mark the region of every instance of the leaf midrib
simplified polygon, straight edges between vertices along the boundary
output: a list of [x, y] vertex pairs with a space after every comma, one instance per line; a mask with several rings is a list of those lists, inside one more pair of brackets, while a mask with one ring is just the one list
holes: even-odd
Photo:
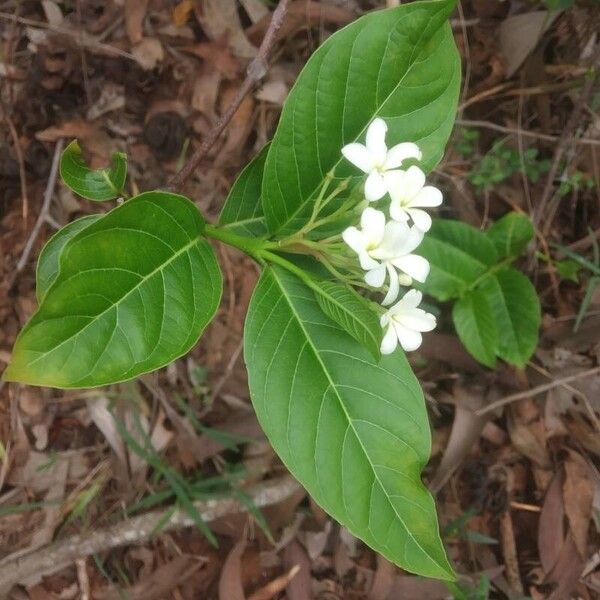
[[[66, 338], [48, 352], [43, 353], [38, 357], [26, 365], [30, 367], [50, 355], [65, 344], [80, 335], [90, 326], [95, 323], [111, 310], [120, 304], [132, 293], [154, 276], [165, 268], [178, 257], [187, 252], [195, 245], [199, 243], [202, 238], [199, 234], [198, 236], [192, 239], [179, 250], [173, 254], [170, 258], [162, 263], [145, 276], [120, 298], [104, 310], [93, 317], [91, 321], [72, 335]], [[56, 279], [52, 286], [56, 285]], [[49, 289], [46, 296], [50, 291]]]
[[363, 443], [361, 438], [354, 427], [353, 422], [339, 393], [337, 384], [331, 378], [329, 372], [313, 342], [313, 341], [284, 286], [280, 280], [275, 269], [270, 269], [277, 283], [301, 329], [304, 334], [309, 346], [316, 358], [331, 387], [335, 391], [335, 395], [348, 423], [348, 425], [352, 430], [370, 466], [375, 479], [383, 491], [388, 502], [394, 513], [400, 521], [407, 534], [421, 551], [439, 568], [444, 572], [447, 572], [446, 568], [442, 565], [424, 549], [408, 528], [403, 518], [397, 511], [390, 499], [386, 488], [381, 481], [378, 475]]
[[[417, 60], [422, 50], [422, 46], [416, 54], [414, 48], [409, 61], [409, 65], [402, 77], [395, 86], [381, 103], [368, 122], [363, 127], [353, 140], [348, 141], [347, 143], [354, 143], [363, 136], [372, 120], [377, 116], [393, 94], [398, 90], [417, 63]], [[276, 230], [270, 233], [276, 233], [292, 222], [314, 196], [317, 190], [323, 185], [324, 178], [319, 183], [292, 213], [289, 217], [286, 214], [286, 220], [282, 223], [278, 225]], [[329, 170], [334, 172], [342, 162], [343, 157], [340, 157]], [[421, 32], [415, 48], [421, 43], [425, 30]], [[441, 27], [432, 32], [430, 38], [433, 37]], [[272, 148], [276, 147], [274, 144], [269, 148], [268, 155], [270, 155]], [[443, 7], [441, 7], [432, 17], [442, 10]], [[390, 35], [388, 35], [388, 44], [389, 40]]]

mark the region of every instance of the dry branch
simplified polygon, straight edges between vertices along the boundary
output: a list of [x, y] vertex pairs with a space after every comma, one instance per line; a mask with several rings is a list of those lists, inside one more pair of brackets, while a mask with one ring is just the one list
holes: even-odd
[[281, 0], [274, 11], [270, 23], [257, 54], [248, 67], [245, 79], [225, 112], [208, 134], [206, 138], [178, 173], [169, 182], [167, 189], [174, 191], [179, 190], [200, 164], [233, 117], [244, 99], [258, 81], [262, 79], [267, 72], [268, 60], [280, 29], [286, 15], [290, 0]]
[[[106, 529], [76, 535], [30, 552], [11, 555], [0, 561], [0, 597], [4, 597], [14, 585], [27, 580], [33, 576], [49, 575], [69, 566], [82, 558], [121, 546], [143, 543], [151, 538], [171, 510], [169, 509], [150, 512], [120, 523]], [[255, 487], [248, 492], [255, 506], [259, 508], [269, 506], [282, 501], [300, 489], [300, 485], [291, 477], [287, 476]], [[246, 507], [234, 499], [226, 498], [194, 503], [204, 522], [210, 522], [225, 516], [246, 512]], [[177, 509], [162, 527], [161, 532], [191, 527], [195, 525], [194, 520], [185, 512]]]

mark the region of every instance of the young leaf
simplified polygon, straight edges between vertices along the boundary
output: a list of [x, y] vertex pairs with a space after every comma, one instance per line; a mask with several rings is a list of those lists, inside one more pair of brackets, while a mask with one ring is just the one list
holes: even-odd
[[382, 329], [376, 314], [370, 307], [367, 301], [347, 286], [327, 281], [316, 282], [320, 289], [314, 292], [320, 307], [325, 314], [371, 352], [375, 359], [379, 359], [381, 355], [380, 348], [382, 336]]
[[125, 154], [118, 152], [113, 153], [111, 166], [103, 169], [93, 170], [85, 165], [81, 148], [75, 139], [64, 149], [60, 163], [60, 175], [66, 185], [75, 193], [89, 200], [102, 201], [114, 199], [122, 195], [127, 172], [127, 158]]
[[59, 230], [55, 235], [51, 237], [42, 250], [38, 260], [36, 272], [36, 296], [39, 304], [42, 300], [58, 273], [60, 255], [67, 242], [83, 229], [97, 220], [103, 215], [95, 214], [82, 217], [68, 224]]
[[164, 366], [188, 351], [195, 343], [217, 309], [222, 289], [222, 278], [213, 250], [202, 237], [204, 222], [195, 205], [183, 196], [162, 192], [147, 192], [119, 206], [78, 233], [66, 243], [60, 255], [58, 275], [43, 297], [41, 305], [17, 338], [10, 365], [3, 375], [5, 379], [29, 384], [68, 388], [97, 386], [125, 380]]
[[453, 309], [453, 319], [459, 338], [471, 354], [479, 361], [490, 368], [494, 368], [496, 363], [496, 350], [498, 343], [498, 332], [491, 307], [486, 295], [477, 289], [465, 295], [455, 303]]
[[500, 258], [516, 257], [522, 254], [528, 244], [532, 239], [534, 234], [534, 230], [530, 219], [524, 215], [512, 211], [494, 223], [487, 231], [487, 235], [494, 245]]
[[428, 171], [440, 160], [454, 121], [460, 82], [460, 60], [447, 18], [454, 8], [455, 0], [433, 0], [413, 3], [368, 14], [331, 36], [310, 58], [289, 95], [267, 157], [262, 188], [262, 201], [270, 233], [293, 233], [306, 222], [327, 173], [334, 169], [337, 178], [357, 176], [357, 170], [342, 159], [341, 150], [345, 144], [364, 140], [365, 131], [375, 117], [387, 119], [389, 145], [407, 141], [418, 143], [424, 153], [421, 167]]
[[487, 297], [492, 309], [499, 333], [497, 355], [506, 361], [519, 367], [524, 367], [527, 363], [537, 346], [541, 315], [540, 305], [536, 290], [528, 278], [513, 268], [507, 267], [499, 271], [493, 276], [486, 278], [481, 285], [481, 290]]
[[267, 143], [262, 149], [244, 169], [234, 183], [225, 202], [219, 218], [219, 225], [226, 226], [239, 235], [246, 235], [252, 237], [258, 237], [266, 234], [267, 230], [261, 200], [261, 190], [264, 166], [269, 146]]
[[431, 229], [416, 252], [429, 260], [431, 267], [430, 273], [426, 282], [422, 287], [425, 292], [442, 301], [458, 297], [473, 283], [497, 262], [497, 253], [493, 244], [484, 233], [462, 222], [443, 219], [435, 219]]
[[276, 267], [264, 271], [251, 301], [245, 327], [244, 351], [252, 400], [259, 420], [279, 456], [317, 502], [339, 521], [376, 550], [405, 569], [423, 575], [449, 580], [454, 578], [440, 539], [433, 498], [421, 481], [421, 472], [430, 455], [430, 435], [422, 391], [403, 354], [399, 351], [376, 362], [364, 348], [321, 311], [313, 292], [294, 276]]

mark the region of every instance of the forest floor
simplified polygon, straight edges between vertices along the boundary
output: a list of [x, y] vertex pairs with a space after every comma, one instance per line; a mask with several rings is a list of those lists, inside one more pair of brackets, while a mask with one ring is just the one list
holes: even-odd
[[[242, 352], [243, 319], [257, 275], [256, 265], [236, 251], [218, 246], [227, 285], [219, 312], [195, 350], [169, 367], [130, 383], [81, 392], [2, 385], [0, 399], [0, 596], [15, 599], [107, 599], [332, 600], [336, 599], [413, 600], [511, 598], [600, 599], [600, 182], [600, 89], [591, 66], [599, 67], [600, 4], [593, 1], [463, 0], [451, 23], [463, 60], [463, 83], [457, 123], [444, 159], [430, 176], [446, 197], [439, 214], [483, 228], [512, 209], [532, 216], [538, 233], [536, 249], [518, 265], [536, 283], [543, 315], [539, 346], [526, 369], [480, 367], [462, 348], [446, 315], [411, 361], [424, 387], [433, 434], [432, 458], [423, 476], [436, 497], [444, 541], [461, 579], [454, 588], [400, 571], [349, 534], [293, 484], [262, 433], [250, 404]], [[257, 0], [42, 0], [0, 1], [0, 113], [0, 372], [7, 365], [16, 334], [35, 309], [35, 259], [55, 228], [99, 208], [73, 195], [50, 171], [59, 140], [79, 139], [92, 166], [104, 166], [115, 149], [128, 153], [130, 192], [162, 187], [210, 131], [235, 94], [269, 24], [271, 4]], [[287, 14], [266, 77], [243, 102], [224, 133], [183, 189], [214, 220], [236, 175], [272, 134], [288, 91], [308, 57], [328, 35], [369, 10], [386, 6], [383, 0], [295, 0]], [[183, 490], [191, 500], [212, 499], [205, 516], [219, 543], [215, 548], [194, 522], [163, 528]], [[45, 193], [52, 196], [49, 210], [36, 228]], [[139, 449], [139, 430], [150, 438], [153, 446]], [[549, 15], [547, 5], [561, 5], [565, 9]]]

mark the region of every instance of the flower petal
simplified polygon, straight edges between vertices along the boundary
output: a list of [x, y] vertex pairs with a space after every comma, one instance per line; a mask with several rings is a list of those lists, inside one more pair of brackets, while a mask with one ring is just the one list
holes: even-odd
[[399, 249], [398, 256], [405, 255], [410, 253], [414, 250], [420, 245], [422, 241], [424, 236], [424, 232], [417, 227], [412, 226], [405, 235], [403, 239], [403, 244]]
[[407, 211], [402, 207], [400, 203], [395, 201], [392, 199], [389, 209], [391, 219], [400, 222], [405, 222], [409, 220], [409, 215]]
[[365, 197], [370, 202], [381, 199], [386, 193], [386, 187], [382, 175], [374, 170], [370, 172], [365, 183]]
[[362, 269], [368, 271], [374, 269], [380, 268], [380, 263], [372, 258], [366, 251], [361, 251], [359, 254], [359, 261]]
[[369, 253], [375, 258], [386, 260], [392, 259], [404, 254], [403, 249], [411, 230], [406, 223], [394, 221], [388, 221], [385, 225], [384, 234], [379, 247]]
[[398, 340], [395, 329], [392, 325], [389, 325], [387, 330], [382, 340], [380, 349], [381, 353], [385, 355], [390, 354], [397, 348]]
[[383, 119], [379, 118], [375, 118], [368, 128], [366, 135], [366, 146], [375, 163], [376, 166], [382, 167], [386, 159], [387, 151], [387, 147], [385, 142], [385, 138], [387, 130], [387, 125]]
[[416, 331], [425, 332], [432, 331], [436, 326], [436, 320], [435, 316], [423, 310], [424, 309], [413, 308], [399, 314], [394, 317], [394, 321], [408, 328]]
[[420, 332], [414, 331], [398, 323], [394, 323], [394, 330], [403, 349], [407, 352], [413, 351], [419, 348], [422, 343], [422, 336]]
[[366, 248], [368, 243], [365, 237], [362, 232], [355, 227], [351, 226], [344, 230], [342, 234], [342, 237], [344, 241], [351, 249], [357, 253], [363, 252]]
[[377, 267], [367, 271], [364, 276], [364, 279], [367, 284], [375, 288], [380, 288], [383, 284], [385, 280], [386, 272], [385, 265], [380, 265]]
[[408, 142], [404, 142], [394, 146], [388, 151], [384, 166], [385, 170], [397, 168], [401, 166], [404, 160], [411, 159], [422, 160], [422, 153], [416, 144]]
[[424, 172], [418, 166], [411, 166], [406, 171], [402, 183], [402, 196], [413, 199], [423, 187], [425, 183], [426, 179]]
[[367, 148], [362, 144], [356, 143], [352, 143], [342, 147], [342, 153], [345, 158], [365, 173], [369, 173], [375, 166], [373, 158]]
[[388, 264], [387, 269], [389, 275], [390, 283], [388, 291], [386, 295], [382, 301], [382, 306], [387, 306], [393, 303], [397, 299], [399, 292], [399, 282], [397, 273], [392, 265]]
[[411, 254], [391, 260], [392, 264], [403, 271], [410, 276], [421, 283], [425, 281], [429, 273], [430, 267], [429, 262], [424, 258], [420, 256]]
[[426, 186], [421, 189], [411, 201], [411, 207], [420, 207], [424, 208], [431, 207], [436, 207], [442, 204], [443, 198], [442, 192], [437, 188], [433, 186]]
[[416, 227], [422, 232], [427, 232], [431, 228], [432, 222], [431, 216], [423, 210], [414, 208], [408, 208], [406, 212], [410, 215]]
[[379, 246], [384, 237], [385, 227], [385, 214], [381, 211], [368, 207], [363, 210], [361, 217], [361, 227], [367, 246], [372, 247]]
[[402, 310], [407, 310], [414, 309], [419, 306], [422, 300], [422, 293], [415, 289], [413, 289], [408, 291], [396, 305], [390, 310], [393, 310], [397, 307], [401, 306]]

